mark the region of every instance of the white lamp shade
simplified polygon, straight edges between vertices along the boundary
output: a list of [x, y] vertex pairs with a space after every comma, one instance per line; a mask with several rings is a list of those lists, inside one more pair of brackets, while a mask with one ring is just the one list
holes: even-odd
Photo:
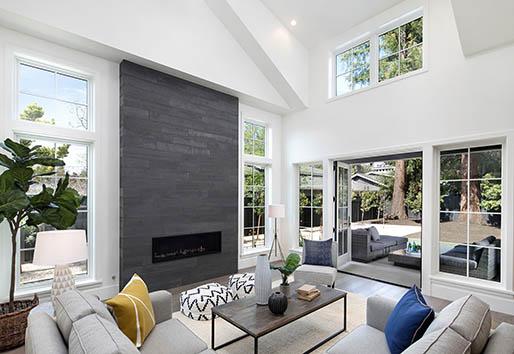
[[275, 204], [277, 205], [268, 205], [268, 216], [271, 218], [284, 218], [285, 216], [285, 209], [284, 205], [280, 204]]
[[54, 231], [38, 232], [36, 239], [33, 261], [34, 265], [46, 266], [65, 265], [85, 260], [88, 258], [88, 250], [86, 242], [86, 235], [84, 230], [58, 230]]

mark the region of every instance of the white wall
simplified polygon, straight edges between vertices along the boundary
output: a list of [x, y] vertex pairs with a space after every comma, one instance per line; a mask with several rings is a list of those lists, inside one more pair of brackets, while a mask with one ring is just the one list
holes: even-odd
[[[189, 79], [199, 78], [202, 84], [214, 83], [216, 88], [241, 97], [247, 101], [254, 101], [279, 109], [288, 109], [287, 105], [252, 60], [244, 51], [230, 33], [211, 11], [203, 0], [148, 0], [144, 2], [116, 0], [105, 0], [77, 1], [56, 0], [40, 2], [28, 0], [0, 0], [0, 16], [4, 22], [22, 23], [25, 18], [79, 36], [74, 42], [79, 43], [82, 37], [131, 55], [127, 58], [137, 61], [141, 58], [147, 60], [139, 63], [147, 66], [151, 63], [160, 64], [162, 68], [152, 67], [159, 70], [170, 68], [178, 72], [187, 74]], [[32, 30], [36, 28], [35, 24], [29, 23], [24, 26]], [[18, 22], [17, 16], [22, 17]]]
[[[449, 0], [431, 0], [426, 2], [409, 0], [371, 19], [342, 35], [324, 42], [310, 52], [310, 109], [286, 116], [283, 123], [284, 191], [288, 207], [289, 220], [293, 220], [296, 192], [293, 187], [295, 179], [293, 164], [304, 161], [323, 160], [328, 170], [330, 157], [363, 155], [405, 149], [417, 149], [426, 152], [427, 161], [433, 161], [433, 142], [454, 140], [460, 137], [498, 132], [506, 136], [514, 127], [514, 101], [511, 96], [514, 85], [514, 72], [511, 68], [514, 58], [514, 45], [470, 58], [465, 58], [462, 52], [456, 27]], [[328, 101], [329, 76], [328, 71], [331, 53], [335, 48], [416, 8], [424, 4], [425, 18], [426, 72], [345, 97]], [[497, 296], [497, 308], [514, 310], [514, 300], [512, 272], [513, 237], [511, 224], [505, 242], [511, 255], [504, 271], [510, 269], [506, 281], [508, 288], [507, 295]], [[423, 279], [424, 291], [437, 296], [450, 298], [454, 296], [438, 285], [432, 288], [430, 269], [434, 267], [433, 262], [424, 264]], [[325, 213], [331, 213], [332, 181], [325, 181]], [[290, 248], [294, 245], [297, 225], [293, 222], [286, 224]], [[424, 222], [424, 251], [434, 233], [432, 226]], [[424, 211], [436, 208], [438, 204], [425, 199]], [[424, 177], [430, 179], [433, 165], [427, 164]], [[511, 186], [506, 191], [509, 206], [513, 197]], [[332, 235], [331, 224], [325, 224], [325, 235]], [[508, 150], [512, 153], [512, 136], [508, 142]], [[508, 164], [513, 165], [512, 155], [508, 155]], [[507, 214], [512, 217], [512, 209], [508, 209]], [[327, 170], [326, 177], [332, 177]]]
[[[243, 163], [241, 154], [243, 145], [243, 139], [242, 122], [246, 119], [263, 123], [267, 126], [269, 135], [268, 142], [272, 160], [271, 167], [271, 195], [267, 196], [269, 204], [278, 204], [283, 203], [281, 186], [282, 178], [282, 119], [279, 115], [267, 112], [244, 104], [240, 104], [240, 165], [239, 210], [239, 228], [240, 241], [242, 236], [243, 215], [242, 213], [243, 173], [244, 169], [242, 167]], [[239, 269], [255, 266], [257, 254], [267, 253], [267, 249], [256, 253], [243, 255], [240, 246], [239, 261]], [[271, 246], [271, 241], [273, 233], [272, 221], [269, 217], [266, 221], [266, 227], [268, 246]], [[278, 223], [278, 232], [281, 236], [281, 230], [282, 222]], [[285, 244], [282, 244], [285, 252]]]
[[[0, 90], [0, 139], [14, 136], [14, 128], [19, 133], [42, 135], [51, 134], [55, 128], [34, 123], [22, 122], [15, 120], [13, 83], [15, 70], [14, 54], [19, 54], [58, 65], [73, 68], [93, 75], [94, 95], [93, 104], [96, 121], [95, 132], [85, 133], [86, 139], [94, 139], [94, 168], [90, 177], [94, 179], [94, 236], [94, 247], [93, 251], [94, 263], [90, 278], [83, 287], [103, 298], [118, 292], [119, 256], [119, 81], [118, 64], [102, 59], [4, 29], [0, 27], [0, 71], [2, 75]], [[4, 222], [0, 230], [0, 302], [8, 296], [10, 260], [10, 237]], [[35, 291], [31, 289], [17, 289], [17, 295], [30, 295]], [[45, 299], [48, 295], [49, 283], [42, 289], [38, 289], [39, 294]]]

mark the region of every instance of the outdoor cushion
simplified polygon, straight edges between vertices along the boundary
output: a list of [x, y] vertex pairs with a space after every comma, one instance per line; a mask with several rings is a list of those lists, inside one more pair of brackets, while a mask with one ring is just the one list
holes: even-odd
[[331, 354], [364, 354], [362, 353], [371, 354], [386, 354], [390, 353], [389, 351], [384, 333], [372, 327], [365, 325], [361, 325], [353, 330], [350, 335], [345, 336], [335, 344], [335, 345], [328, 349], [326, 353]]
[[149, 295], [147, 286], [141, 278], [135, 273], [130, 280], [118, 295], [105, 302], [113, 308], [117, 323], [122, 332], [139, 348], [143, 343], [156, 324], [153, 306]]
[[396, 305], [393, 311], [389, 317], [385, 329], [385, 334], [389, 349], [392, 354], [399, 354], [420, 338], [421, 338], [434, 318], [434, 310], [428, 306], [419, 289], [414, 285], [410, 290], [406, 292]]
[[416, 342], [407, 348], [402, 354], [461, 354], [468, 353], [471, 345], [471, 343], [449, 327], [427, 334], [426, 334]]
[[394, 243], [394, 245], [399, 245], [403, 243], [405, 243], [405, 245], [408, 241], [408, 238], [404, 237], [393, 236], [385, 235], [381, 235], [381, 237], [380, 241], [383, 242], [389, 242], [390, 244]]
[[471, 354], [481, 353], [487, 341], [491, 327], [491, 313], [488, 305], [475, 296], [469, 295], [455, 301], [447, 306], [439, 313], [437, 317], [427, 329], [428, 334], [446, 327], [449, 327], [459, 334], [468, 341], [472, 343], [471, 350]]
[[370, 241], [369, 245], [371, 253], [372, 252], [373, 252], [385, 249], [386, 245], [384, 242], [380, 241], [376, 242], [372, 241]]
[[469, 263], [469, 267], [471, 271], [472, 270], [477, 269], [478, 265], [479, 264], [475, 261], [471, 260], [468, 261], [464, 258], [449, 256], [442, 254], [440, 257], [440, 263], [441, 265], [445, 265], [451, 267], [461, 268], [465, 269], [466, 267], [466, 263]]
[[372, 240], [375, 241], [379, 241], [381, 238], [379, 233], [376, 227], [375, 226], [371, 226], [368, 230], [369, 233]]
[[[442, 255], [448, 256], [466, 259], [467, 257], [468, 259], [468, 247], [463, 245], [458, 245], [446, 252]], [[469, 249], [469, 260], [472, 260], [478, 262], [482, 253], [483, 248], [470, 246]]]
[[358, 236], [367, 236], [369, 233], [367, 228], [359, 228], [351, 231], [353, 236], [357, 235]]
[[474, 244], [483, 246], [487, 246], [494, 242], [496, 239], [496, 237], [491, 235], [492, 236], [488, 236], [483, 239], [479, 241], [474, 243]]
[[320, 241], [310, 240], [304, 240], [304, 246], [303, 244], [305, 258], [303, 260], [303, 264], [307, 264], [332, 267], [332, 238], [327, 240]]
[[140, 349], [142, 354], [171, 354], [175, 353], [180, 354], [188, 354], [199, 353], [207, 349], [207, 345], [182, 323], [178, 320], [172, 319], [157, 325], [147, 338], [144, 344]]
[[293, 275], [294, 275], [294, 279], [300, 281], [311, 284], [315, 284], [332, 286], [335, 281], [337, 274], [337, 269], [334, 267], [320, 266], [304, 264], [297, 268]]
[[114, 323], [108, 321], [96, 314], [91, 314], [73, 323], [69, 339], [69, 353], [72, 354], [127, 354], [138, 354], [139, 352], [129, 339], [121, 331]]
[[95, 297], [81, 292], [77, 290], [70, 290], [56, 297], [54, 304], [54, 308], [57, 325], [64, 339], [67, 343], [73, 323], [78, 320], [92, 314], [97, 314], [106, 320], [115, 323], [113, 318], [107, 309], [106, 306]]

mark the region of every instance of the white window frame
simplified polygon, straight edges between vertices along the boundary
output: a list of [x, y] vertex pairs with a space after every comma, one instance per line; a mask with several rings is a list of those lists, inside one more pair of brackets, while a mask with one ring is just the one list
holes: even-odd
[[[357, 39], [351, 42], [351, 46], [349, 43], [342, 51], [341, 49], [334, 52], [334, 68], [333, 66], [334, 74], [334, 96], [339, 97], [360, 91], [369, 87], [372, 83], [371, 79], [372, 73], [372, 44], [371, 37], [365, 36]], [[337, 80], [338, 76], [342, 76], [343, 74], [337, 75], [337, 57], [342, 54], [359, 46], [369, 41], [369, 64], [368, 62], [370, 76], [370, 80], [368, 86], [357, 89], [353, 89], [347, 92], [337, 96]], [[352, 77], [352, 86], [353, 84], [353, 74]], [[353, 65], [351, 70], [353, 72]]]
[[[269, 250], [271, 246], [271, 235], [272, 231], [268, 216], [268, 212], [267, 207], [271, 198], [272, 188], [271, 184], [272, 178], [272, 173], [271, 140], [271, 129], [269, 124], [259, 120], [241, 115], [240, 134], [240, 151], [242, 157], [240, 167], [240, 178], [241, 182], [240, 191], [240, 208], [239, 247], [241, 256], [249, 256]], [[252, 248], [245, 248], [243, 244], [244, 230], [244, 168], [245, 164], [251, 164], [258, 165], [264, 168], [265, 172], [265, 200], [264, 217], [266, 221], [265, 226], [265, 242], [264, 246]], [[261, 126], [265, 128], [265, 157], [246, 154], [244, 152], [244, 128], [246, 122]]]
[[[67, 60], [53, 57], [18, 47], [6, 47], [5, 76], [8, 82], [6, 94], [7, 100], [5, 111], [7, 115], [5, 131], [10, 138], [15, 139], [19, 136], [71, 144], [84, 145], [88, 146], [88, 247], [87, 274], [77, 275], [76, 279], [77, 285], [93, 283], [96, 279], [95, 244], [95, 165], [96, 160], [95, 143], [100, 139], [95, 129], [95, 74], [88, 69]], [[19, 119], [18, 104], [18, 75], [20, 63], [27, 64], [36, 67], [61, 73], [88, 81], [88, 130], [82, 130], [69, 127], [62, 127], [27, 121]], [[20, 244], [18, 235], [16, 264], [15, 295], [45, 291], [50, 288], [52, 279], [23, 284], [20, 283]]]
[[304, 165], [321, 165], [323, 169], [323, 199], [321, 208], [322, 212], [322, 219], [323, 223], [322, 232], [323, 240], [326, 240], [326, 232], [325, 215], [326, 211], [325, 204], [326, 206], [325, 189], [324, 187], [325, 183], [325, 169], [326, 167], [323, 161], [309, 161], [295, 164], [295, 196], [295, 211], [294, 215], [295, 219], [295, 236], [293, 245], [300, 250], [304, 248], [300, 244], [300, 217], [299, 213], [300, 205], [299, 201], [300, 187], [300, 167]]
[[[488, 288], [505, 288], [507, 283], [507, 258], [508, 249], [505, 245], [508, 243], [507, 236], [507, 219], [505, 211], [507, 200], [507, 160], [506, 162], [507, 147], [504, 140], [492, 139], [494, 140], [481, 142], [477, 141], [464, 142], [447, 146], [439, 146], [435, 151], [435, 164], [436, 198], [437, 204], [436, 205], [437, 217], [435, 220], [435, 237], [437, 254], [434, 258], [435, 262], [435, 276], [444, 279], [453, 279], [456, 281], [484, 286]], [[440, 271], [439, 255], [440, 239], [440, 216], [441, 212], [440, 207], [440, 188], [441, 178], [440, 163], [441, 152], [449, 150], [467, 149], [472, 148], [490, 146], [501, 145], [502, 156], [501, 169], [501, 185], [502, 189], [501, 204], [501, 230], [500, 265], [501, 273], [499, 282], [479, 278], [469, 277], [469, 269], [468, 267], [465, 275], [454, 274]], [[467, 239], [469, 242], [469, 219], [466, 234]], [[469, 254], [469, 246], [467, 251]]]
[[[330, 62], [331, 62], [330, 68], [329, 93], [328, 102], [333, 101], [385, 85], [417, 75], [428, 70], [427, 55], [427, 23], [424, 9], [420, 7], [388, 22], [363, 34], [358, 36], [339, 46], [331, 52]], [[379, 81], [379, 36], [393, 29], [408, 23], [423, 16], [423, 41], [421, 45], [422, 49], [422, 68], [408, 72], [383, 81]], [[337, 95], [336, 71], [336, 56], [369, 40], [370, 42], [370, 82], [368, 86], [339, 95]]]

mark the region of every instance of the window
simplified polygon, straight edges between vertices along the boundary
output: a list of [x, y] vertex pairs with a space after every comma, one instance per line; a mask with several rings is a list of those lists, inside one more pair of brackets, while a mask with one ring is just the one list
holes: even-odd
[[417, 70], [422, 68], [423, 64], [422, 46], [423, 40], [423, 19], [419, 18], [415, 20], [384, 33], [379, 36], [379, 81], [382, 81]]
[[[69, 186], [74, 189], [83, 197], [83, 201], [78, 211], [77, 220], [73, 228], [86, 230], [87, 235], [88, 222], [88, 146], [84, 145], [45, 140], [24, 136], [18, 136], [18, 140], [23, 144], [27, 146], [39, 145], [43, 147], [40, 150], [42, 156], [51, 157], [55, 157], [64, 160], [66, 166], [60, 167], [45, 167], [36, 165], [34, 168], [36, 174], [42, 174], [53, 171], [56, 174], [49, 176], [43, 176], [37, 178], [38, 183], [31, 186], [29, 190], [29, 195], [34, 195], [41, 192], [43, 184], [50, 188], [56, 189], [58, 180], [64, 177], [67, 172], [70, 176], [70, 182]], [[38, 228], [25, 225], [21, 227], [20, 238], [20, 284], [25, 284], [39, 281], [52, 279], [53, 275], [53, 267], [36, 266], [32, 264], [36, 235], [40, 231], [52, 230], [53, 228], [47, 225], [42, 225]], [[87, 261], [83, 261], [72, 265], [71, 268], [73, 274], [86, 274], [88, 270]]]
[[248, 249], [265, 246], [266, 242], [265, 235], [266, 220], [265, 216], [266, 194], [266, 169], [262, 166], [251, 164], [244, 164], [244, 213], [243, 248]]
[[299, 244], [302, 248], [304, 239], [315, 240], [322, 240], [323, 232], [323, 168], [322, 164], [303, 164], [299, 166]]
[[84, 130], [89, 130], [89, 85], [86, 79], [44, 67], [40, 67], [22, 62], [18, 62], [18, 110], [17, 117], [22, 120], [31, 121], [37, 123]]
[[[14, 116], [22, 122], [31, 122], [19, 125], [16, 132], [16, 138], [23, 144], [28, 146], [41, 145], [40, 155], [63, 159], [66, 165], [62, 167], [54, 167], [34, 166], [36, 173], [55, 172], [54, 175], [37, 177], [37, 183], [30, 187], [29, 194], [33, 195], [40, 192], [43, 184], [50, 188], [56, 188], [58, 180], [68, 173], [70, 177], [70, 187], [74, 188], [83, 198], [74, 228], [85, 230], [89, 241], [92, 236], [88, 229], [90, 224], [91, 192], [89, 174], [91, 163], [91, 149], [93, 144], [91, 136], [87, 136], [88, 144], [77, 140], [82, 136], [76, 130], [87, 131], [91, 124], [89, 95], [90, 81], [77, 74], [63, 71], [20, 59], [17, 63], [17, 111]], [[41, 225], [37, 228], [24, 225], [20, 232], [19, 253], [20, 265], [18, 269], [18, 284], [22, 286], [53, 279], [53, 267], [34, 266], [32, 263], [37, 232], [53, 229], [48, 225]], [[37, 136], [37, 130], [33, 129], [32, 122], [69, 129], [70, 134], [65, 130], [45, 130], [45, 136]], [[89, 275], [89, 265], [87, 260], [71, 265], [72, 272], [77, 275]]]
[[266, 207], [269, 203], [267, 201], [270, 194], [269, 175], [271, 172], [271, 165], [272, 161], [269, 157], [266, 147], [266, 142], [268, 138], [268, 128], [265, 124], [248, 120], [243, 121], [243, 163], [242, 167], [243, 173], [243, 202], [242, 221], [243, 225], [242, 234], [242, 254], [247, 253], [259, 248], [264, 248], [268, 246], [267, 237], [267, 230]]
[[333, 80], [331, 86], [333, 91], [330, 95], [340, 96], [368, 87], [374, 87], [385, 81], [423, 68], [423, 24], [422, 9], [418, 9], [391, 22], [370, 34], [366, 34], [366, 40], [363, 41], [364, 36], [359, 37], [359, 42], [354, 41], [351, 47], [347, 46], [344, 50], [335, 52], [334, 58], [335, 62]]
[[368, 86], [370, 82], [370, 42], [366, 40], [366, 42], [347, 50], [336, 56], [336, 95], [344, 94]]
[[248, 155], [252, 155], [262, 157], [264, 157], [266, 153], [266, 127], [262, 125], [252, 122], [244, 122], [244, 153]]
[[477, 278], [499, 282], [501, 278], [501, 253], [502, 233], [501, 229], [502, 215], [502, 146], [488, 146], [486, 147], [470, 147], [458, 150], [442, 151], [440, 155], [440, 220], [439, 227], [440, 271], [473, 278]]

